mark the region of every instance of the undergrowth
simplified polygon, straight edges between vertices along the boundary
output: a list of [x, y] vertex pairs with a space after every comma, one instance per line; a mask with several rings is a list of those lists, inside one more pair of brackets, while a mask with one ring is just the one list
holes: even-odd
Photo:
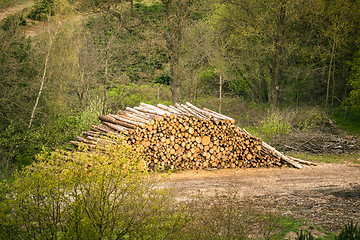
[[28, 0], [1, 0], [0, 3], [0, 11], [7, 8], [15, 6], [15, 5], [24, 3], [30, 1]]
[[[254, 200], [238, 194], [230, 185], [228, 191], [211, 196], [197, 195], [182, 202], [177, 201], [169, 189], [163, 187], [157, 179], [158, 174], [149, 174], [144, 161], [130, 146], [122, 144], [122, 139], [114, 138], [102, 138], [99, 149], [90, 151], [85, 148], [79, 152], [68, 152], [58, 151], [50, 154], [45, 152], [37, 155], [37, 161], [16, 174], [12, 182], [4, 181], [0, 183], [0, 239], [148, 239], [270, 239], [285, 239], [290, 232], [296, 232], [306, 222], [285, 217], [278, 210], [259, 208]], [[351, 230], [358, 234], [353, 227], [347, 226], [343, 235]], [[302, 233], [297, 236], [309, 236]]]
[[343, 111], [338, 111], [331, 115], [336, 121], [338, 126], [343, 129], [350, 134], [354, 134], [360, 137], [360, 113], [358, 112], [353, 111], [349, 111], [346, 113]]

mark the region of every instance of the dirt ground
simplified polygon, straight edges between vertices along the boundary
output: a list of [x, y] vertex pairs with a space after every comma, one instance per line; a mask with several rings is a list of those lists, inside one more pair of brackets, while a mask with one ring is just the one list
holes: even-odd
[[8, 16], [12, 14], [15, 14], [22, 11], [23, 9], [32, 7], [34, 4], [34, 2], [33, 1], [29, 1], [22, 4], [19, 4], [12, 7], [1, 10], [0, 11], [0, 21], [1, 21]]
[[309, 221], [305, 224], [320, 226], [329, 231], [339, 231], [339, 228], [351, 221], [360, 222], [360, 165], [340, 164], [332, 164], [318, 163], [318, 166], [305, 166], [300, 170], [292, 168], [248, 169], [232, 169], [208, 171], [188, 171], [169, 175], [164, 184], [168, 187], [173, 187], [176, 195], [179, 200], [184, 200], [200, 193], [204, 196], [211, 196], [217, 193], [227, 192], [230, 189], [235, 191], [240, 195], [246, 196], [258, 204], [258, 206], [268, 209], [277, 209], [285, 216], [291, 217], [295, 219], [305, 219]]

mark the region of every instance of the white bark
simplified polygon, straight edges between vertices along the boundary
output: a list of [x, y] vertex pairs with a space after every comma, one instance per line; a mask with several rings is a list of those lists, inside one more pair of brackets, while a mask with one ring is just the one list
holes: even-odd
[[54, 34], [54, 36], [51, 36], [51, 33], [49, 23], [49, 19], [48, 21], [48, 25], [49, 41], [49, 45], [47, 53], [45, 60], [44, 68], [43, 73], [41, 80], [41, 83], [37, 98], [35, 102], [28, 127], [30, 130], [33, 121], [39, 100], [43, 90], [44, 84], [46, 79], [46, 75], [48, 66], [48, 62], [54, 38], [56, 37], [59, 25], [59, 23]]

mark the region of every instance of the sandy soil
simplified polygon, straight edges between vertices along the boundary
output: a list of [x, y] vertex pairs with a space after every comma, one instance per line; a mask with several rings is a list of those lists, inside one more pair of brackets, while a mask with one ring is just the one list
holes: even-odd
[[272, 208], [280, 210], [285, 216], [289, 216], [298, 219], [306, 219], [310, 221], [309, 224], [323, 226], [326, 230], [333, 231], [338, 231], [341, 226], [352, 221], [356, 222], [360, 221], [360, 165], [338, 164], [329, 164], [321, 163], [316, 166], [306, 166], [301, 170], [290, 168], [252, 169], [233, 169], [209, 171], [188, 171], [169, 175], [164, 184], [168, 187], [173, 187], [176, 195], [179, 200], [185, 200], [190, 197], [200, 193], [204, 196], [211, 196], [217, 193], [225, 192], [231, 189], [255, 201], [259, 206], [267, 209]]

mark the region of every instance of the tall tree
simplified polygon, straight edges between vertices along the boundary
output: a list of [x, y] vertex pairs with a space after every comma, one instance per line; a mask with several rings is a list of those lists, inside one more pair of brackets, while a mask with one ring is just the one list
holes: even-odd
[[[138, 41], [153, 49], [147, 51], [153, 56], [145, 56], [153, 60], [155, 55], [166, 54], [167, 60], [170, 67], [172, 99], [174, 103], [181, 100], [180, 53], [180, 48], [185, 28], [194, 18], [195, 4], [199, 1], [183, 0], [161, 0], [161, 3], [155, 1], [150, 3], [144, 3], [140, 1], [134, 4], [132, 1], [117, 1], [113, 0], [109, 1], [97, 0], [83, 0], [87, 2], [91, 2], [93, 7], [98, 11], [103, 13], [110, 14], [117, 18], [121, 28], [125, 29], [127, 33], [134, 37], [134, 42]], [[162, 58], [161, 62], [157, 60], [158, 70], [161, 66], [166, 64]], [[141, 56], [144, 53], [136, 53]]]
[[171, 72], [171, 82], [172, 100], [175, 104], [181, 101], [181, 82], [179, 68], [180, 70], [180, 47], [186, 22], [186, 20], [189, 16], [189, 12], [191, 1], [189, 0], [162, 0], [162, 2], [165, 6], [165, 10], [167, 26], [167, 30], [165, 33], [166, 45], [169, 52], [169, 57]]
[[8, 125], [13, 124], [15, 129], [23, 129], [27, 126], [31, 112], [35, 90], [36, 75], [37, 75], [35, 63], [33, 60], [33, 51], [31, 42], [29, 38], [26, 38], [24, 30], [21, 24], [22, 21], [21, 16], [15, 15], [7, 18], [2, 21], [0, 31], [0, 115], [0, 131], [4, 130]]
[[[298, 87], [307, 87], [306, 91], [316, 91], [307, 94], [312, 98], [324, 99], [327, 91], [327, 99], [329, 99], [330, 89], [330, 78], [334, 79], [338, 74], [334, 73], [335, 67], [334, 62], [337, 61], [336, 69], [341, 69], [345, 59], [348, 52], [347, 48], [352, 41], [349, 34], [354, 32], [357, 28], [354, 20], [350, 23], [352, 19], [357, 19], [352, 12], [358, 11], [357, 3], [347, 0], [337, 1], [333, 5], [332, 1], [314, 0], [309, 1], [299, 0], [273, 0], [269, 1], [259, 0], [250, 1], [246, 0], [218, 0], [214, 5], [215, 10], [210, 19], [210, 23], [218, 33], [218, 37], [229, 43], [228, 53], [229, 61], [233, 66], [252, 92], [253, 100], [269, 102], [271, 106], [276, 107]], [[307, 86], [300, 86], [300, 83], [307, 83]], [[339, 60], [339, 52], [344, 58]], [[294, 68], [297, 72], [294, 76]], [[333, 80], [333, 85], [337, 83]]]

